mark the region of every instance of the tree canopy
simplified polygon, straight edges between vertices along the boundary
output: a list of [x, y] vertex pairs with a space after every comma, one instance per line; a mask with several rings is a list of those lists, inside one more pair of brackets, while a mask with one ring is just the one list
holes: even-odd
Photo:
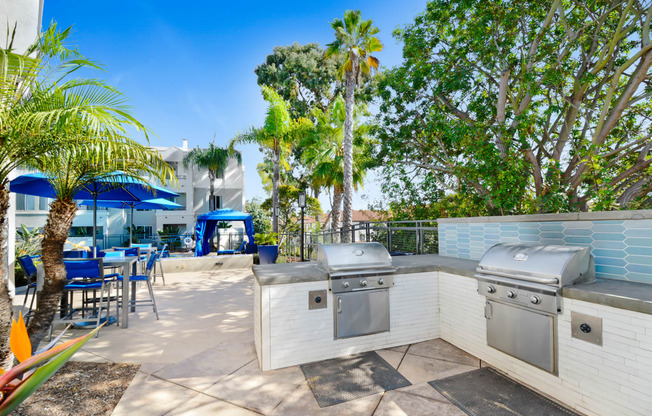
[[648, 205], [652, 189], [650, 115], [650, 67], [652, 60], [650, 37], [650, 1], [577, 2], [558, 0], [551, 2], [523, 1], [433, 0], [412, 24], [394, 33], [403, 43], [404, 64], [383, 74], [380, 87], [382, 99], [377, 135], [380, 140], [386, 191], [397, 200], [428, 204], [455, 200], [479, 214], [501, 214], [630, 208]]

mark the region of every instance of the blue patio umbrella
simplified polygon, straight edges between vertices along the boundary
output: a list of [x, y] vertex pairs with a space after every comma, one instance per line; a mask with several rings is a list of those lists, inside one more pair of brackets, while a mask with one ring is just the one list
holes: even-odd
[[[130, 177], [121, 172], [117, 171], [80, 187], [74, 196], [75, 200], [87, 200], [92, 199], [94, 203], [93, 222], [93, 246], [96, 247], [96, 224], [97, 206], [96, 202], [101, 196], [101, 200], [130, 201], [134, 202], [156, 198], [166, 198], [179, 196], [179, 194], [141, 180]], [[51, 198], [56, 198], [56, 193], [46, 175], [42, 173], [30, 173], [18, 177], [10, 182], [10, 190], [13, 192]]]
[[79, 205], [92, 206], [96, 203], [99, 207], [115, 208], [122, 209], [129, 208], [131, 209], [130, 222], [130, 230], [129, 242], [132, 243], [133, 213], [134, 209], [156, 210], [161, 209], [165, 210], [183, 208], [183, 206], [163, 198], [157, 198], [153, 199], [140, 201], [122, 201], [100, 200], [95, 201], [91, 200], [85, 200], [79, 203]]

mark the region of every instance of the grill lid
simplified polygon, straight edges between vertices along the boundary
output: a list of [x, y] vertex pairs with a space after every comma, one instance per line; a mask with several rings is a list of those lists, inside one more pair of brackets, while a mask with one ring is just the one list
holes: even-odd
[[356, 274], [389, 273], [394, 271], [390, 254], [382, 244], [373, 242], [368, 243], [332, 244], [323, 244], [317, 245], [317, 260], [318, 266], [326, 271], [330, 277], [338, 277]]
[[489, 249], [482, 258], [476, 270], [480, 275], [490, 275], [561, 287], [568, 285], [583, 277], [590, 277], [592, 265], [589, 247], [550, 245], [497, 244]]

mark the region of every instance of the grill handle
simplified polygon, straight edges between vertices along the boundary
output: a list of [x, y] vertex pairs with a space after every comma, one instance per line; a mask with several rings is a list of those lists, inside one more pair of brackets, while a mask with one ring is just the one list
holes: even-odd
[[491, 303], [487, 301], [485, 305], [484, 311], [484, 315], [486, 319], [491, 319], [493, 315], [493, 312]]
[[341, 297], [338, 296], [337, 299], [337, 313], [340, 314], [342, 313], [342, 301]]
[[549, 285], [557, 285], [560, 279], [553, 277], [546, 278], [542, 277], [531, 276], [516, 274], [505, 273], [491, 270], [477, 269], [477, 273], [492, 276], [496, 276], [508, 278], [521, 280], [529, 282], [542, 284]]

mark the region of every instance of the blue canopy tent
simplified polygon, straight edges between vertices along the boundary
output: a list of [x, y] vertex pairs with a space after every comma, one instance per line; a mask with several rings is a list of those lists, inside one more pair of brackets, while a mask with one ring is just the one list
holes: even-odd
[[254, 234], [253, 219], [252, 215], [230, 209], [222, 209], [203, 214], [198, 216], [195, 229], [196, 237], [195, 256], [198, 257], [206, 255], [210, 252], [210, 240], [214, 233], [218, 222], [225, 221], [243, 221], [245, 226], [245, 230], [249, 240], [249, 244], [247, 244], [247, 253], [251, 252], [254, 247]]

